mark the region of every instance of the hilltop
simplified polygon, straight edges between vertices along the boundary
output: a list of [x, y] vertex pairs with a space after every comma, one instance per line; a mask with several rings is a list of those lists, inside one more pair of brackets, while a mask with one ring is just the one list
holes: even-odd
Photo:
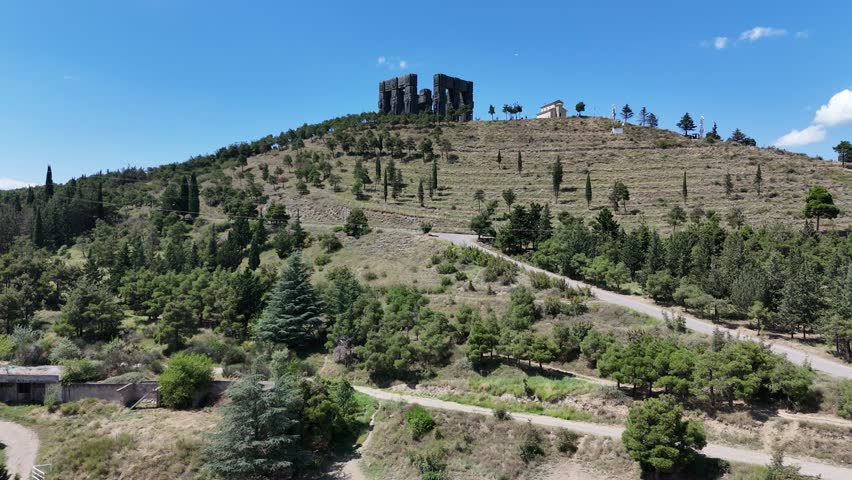
[[[340, 189], [310, 187], [308, 195], [298, 195], [293, 172], [285, 167], [285, 156], [299, 157], [293, 150], [274, 150], [248, 158], [246, 165], [228, 168], [229, 175], [236, 176], [238, 171], [259, 173], [262, 166], [283, 168], [280, 185], [265, 184], [264, 192], [269, 198], [299, 210], [308, 220], [342, 220], [350, 207], [362, 207], [378, 222], [411, 227], [427, 220], [437, 229], [464, 230], [478, 208], [473, 194], [479, 189], [484, 190], [486, 200], [499, 200], [498, 212], [507, 209], [500, 195], [506, 188], [515, 191], [517, 204], [549, 203], [554, 214], [564, 211], [591, 219], [596, 210], [609, 205], [608, 195], [617, 179], [629, 186], [628, 214], [621, 213], [618, 221], [631, 226], [645, 220], [649, 225], [667, 229], [666, 214], [675, 205], [683, 205], [688, 214], [697, 207], [724, 216], [737, 207], [749, 224], [798, 223], [802, 217], [803, 199], [809, 187], [819, 183], [829, 188], [842, 211], [848, 211], [852, 205], [850, 176], [838, 165], [812, 157], [772, 148], [751, 147], [723, 141], [711, 144], [704, 140], [690, 139], [671, 131], [627, 124], [623, 134], [610, 133], [615, 122], [601, 117], [561, 118], [440, 124], [436, 127], [419, 124], [362, 124], [350, 130], [354, 145], [361, 136], [380, 134], [414, 140], [418, 146], [426, 138], [431, 138], [438, 161], [439, 190], [432, 201], [426, 193], [425, 207], [419, 207], [417, 196], [418, 181], [422, 178], [427, 189], [432, 164], [415, 151], [411, 155], [404, 149], [394, 163], [402, 170], [405, 187], [399, 198], [383, 201], [381, 186], [367, 184], [361, 201], [351, 192], [355, 163], [360, 158], [373, 182], [376, 148], [366, 155], [358, 154], [354, 146], [347, 153], [337, 148], [334, 173], [340, 176]], [[564, 168], [564, 179], [558, 201], [554, 200], [550, 171], [558, 156]], [[303, 152], [330, 155], [326, 140], [333, 135], [305, 140]], [[585, 173], [591, 176], [593, 199], [589, 210], [585, 200]], [[835, 222], [823, 222], [828, 229], [848, 228], [849, 220], [841, 215]], [[763, 173], [762, 195], [758, 195], [753, 181], [759, 164]], [[734, 187], [730, 197], [725, 195], [724, 178], [730, 172]], [[685, 206], [682, 200], [683, 173], [687, 176], [688, 198]], [[441, 153], [437, 142], [448, 139], [452, 149]], [[517, 156], [520, 151], [523, 166], [521, 174], [517, 169]], [[386, 148], [381, 161], [386, 165], [391, 157]], [[496, 162], [499, 150], [503, 162]]]

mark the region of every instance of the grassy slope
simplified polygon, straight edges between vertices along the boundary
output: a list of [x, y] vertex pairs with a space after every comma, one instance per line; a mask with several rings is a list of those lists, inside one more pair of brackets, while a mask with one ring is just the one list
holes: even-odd
[[[710, 145], [705, 142], [686, 139], [673, 132], [627, 125], [624, 135], [612, 135], [609, 130], [612, 121], [601, 117], [489, 122], [482, 121], [442, 126], [443, 136], [451, 141], [459, 160], [451, 164], [439, 161], [440, 194], [423, 209], [416, 204], [417, 179], [430, 177], [430, 165], [418, 159], [407, 162], [398, 161], [408, 185], [401, 199], [386, 204], [368, 187], [368, 200], [356, 201], [350, 191], [355, 156], [341, 156], [344, 171], [334, 169], [343, 179], [341, 192], [315, 188], [304, 198], [295, 193], [295, 180], [275, 189], [267, 184], [267, 192], [316, 220], [341, 220], [346, 207], [359, 206], [369, 209], [373, 220], [409, 227], [416, 226], [422, 218], [443, 229], [464, 229], [477, 207], [472, 194], [481, 187], [487, 198], [501, 200], [500, 192], [511, 187], [518, 196], [517, 203], [549, 202], [554, 213], [563, 210], [589, 217], [595, 214], [594, 209], [608, 205], [607, 196], [614, 181], [621, 180], [627, 184], [632, 195], [627, 208], [640, 214], [622, 216], [623, 222], [634, 225], [644, 218], [649, 224], [665, 227], [665, 215], [672, 206], [680, 203], [683, 172], [687, 174], [689, 195], [687, 209], [698, 206], [724, 214], [734, 207], [740, 207], [751, 223], [795, 222], [802, 218], [803, 199], [808, 187], [824, 183], [834, 194], [836, 203], [847, 212], [852, 206], [852, 177], [838, 166], [810, 157], [770, 148], [746, 147], [724, 143]], [[557, 155], [562, 159], [565, 177], [558, 204], [553, 204], [550, 168]], [[247, 168], [256, 170], [261, 162], [277, 167], [286, 153], [277, 151], [251, 158]], [[389, 131], [420, 140], [431, 130], [398, 125]], [[584, 194], [585, 172], [591, 171], [593, 190], [592, 212], [587, 209]], [[758, 197], [754, 190], [753, 181], [758, 162], [763, 167], [763, 195]], [[732, 175], [735, 188], [731, 198], [725, 198], [723, 180], [726, 171]], [[823, 222], [836, 228], [847, 227], [850, 220], [841, 218], [834, 222]], [[522, 152], [524, 166], [522, 176], [516, 170], [518, 151]], [[322, 142], [308, 142], [307, 148], [327, 152]], [[496, 163], [497, 150], [502, 150], [502, 167]], [[371, 161], [364, 165], [372, 177], [374, 171]], [[660, 140], [677, 146], [660, 149]]]

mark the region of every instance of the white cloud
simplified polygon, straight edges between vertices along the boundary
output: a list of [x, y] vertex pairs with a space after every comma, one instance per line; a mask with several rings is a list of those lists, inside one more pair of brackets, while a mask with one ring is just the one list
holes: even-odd
[[812, 125], [802, 130], [793, 130], [775, 141], [774, 145], [778, 147], [793, 147], [802, 146], [821, 141], [825, 138], [826, 134], [824, 126], [819, 125]]
[[384, 65], [386, 62], [386, 57], [382, 56], [379, 56], [377, 60], [377, 65]]
[[809, 37], [809, 33], [806, 31], [799, 31], [795, 33], [795, 38], [798, 39], [806, 39]]
[[9, 190], [21, 188], [24, 188], [28, 186], [34, 186], [34, 183], [27, 182], [15, 179], [10, 178], [0, 177], [0, 190]]
[[410, 66], [410, 62], [400, 57], [394, 56], [378, 56], [376, 63], [376, 67], [385, 68], [389, 70], [405, 69]]
[[713, 41], [713, 44], [714, 48], [719, 49], [724, 49], [727, 45], [728, 41], [728, 37], [721, 36], [723, 37], [715, 37]]
[[399, 67], [400, 69], [404, 69], [407, 68], [408, 64], [407, 61], [403, 60], [402, 60], [400, 61], [399, 62]]
[[787, 30], [770, 27], [759, 27], [759, 26], [743, 32], [738, 39], [742, 40], [755, 41], [764, 38], [776, 36], [783, 36], [787, 34]]
[[828, 126], [837, 126], [852, 123], [852, 90], [845, 89], [832, 96], [827, 104], [821, 106], [817, 111], [815, 115], [814, 122], [816, 124]]

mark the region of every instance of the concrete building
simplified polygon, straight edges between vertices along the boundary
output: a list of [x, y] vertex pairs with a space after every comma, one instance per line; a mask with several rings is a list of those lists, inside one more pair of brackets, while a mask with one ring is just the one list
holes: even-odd
[[565, 108], [563, 108], [563, 102], [560, 100], [558, 100], [545, 105], [540, 108], [540, 112], [537, 114], [536, 118], [564, 118], [567, 116], [567, 112]]
[[58, 386], [63, 369], [59, 366], [32, 366], [28, 367], [11, 365], [9, 366], [0, 366], [0, 402], [9, 403], [16, 403], [43, 402], [48, 386], [54, 385]]

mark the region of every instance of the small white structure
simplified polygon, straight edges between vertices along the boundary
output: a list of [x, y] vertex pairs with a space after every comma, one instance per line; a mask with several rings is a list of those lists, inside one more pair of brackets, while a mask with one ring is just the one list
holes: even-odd
[[624, 132], [624, 122], [621, 122], [621, 126], [619, 127], [613, 127], [611, 131], [613, 135], [614, 134], [623, 134]]
[[567, 115], [567, 111], [563, 107], [563, 103], [561, 100], [557, 100], [541, 107], [539, 112], [536, 117], [540, 119], [543, 118], [565, 118]]

